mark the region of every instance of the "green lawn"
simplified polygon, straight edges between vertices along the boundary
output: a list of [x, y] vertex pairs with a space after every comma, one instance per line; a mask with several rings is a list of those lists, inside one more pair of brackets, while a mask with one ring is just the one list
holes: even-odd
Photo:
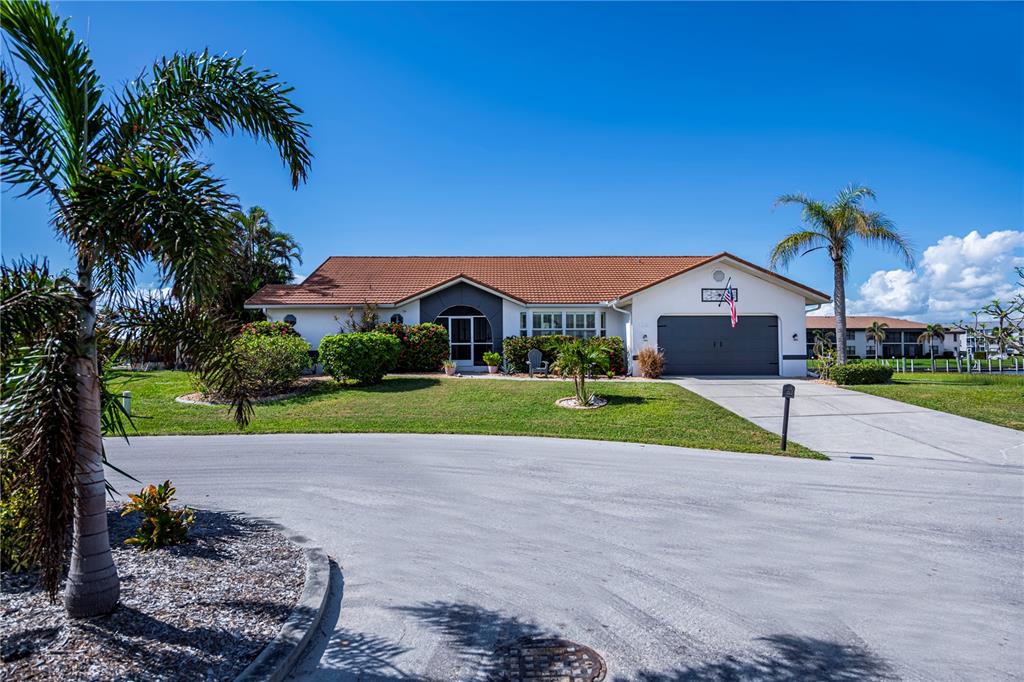
[[1024, 431], [1024, 375], [972, 374], [938, 373], [933, 374], [913, 373], [894, 374], [892, 383], [887, 384], [843, 387], [851, 389]]
[[[256, 406], [256, 414], [246, 433], [378, 432], [453, 433], [546, 436], [625, 441], [825, 459], [823, 455], [793, 443], [785, 454], [779, 448], [779, 437], [678, 386], [665, 383], [596, 381], [595, 390], [610, 402], [599, 410], [583, 411], [555, 407], [554, 400], [572, 394], [571, 383], [558, 380], [526, 381], [390, 377], [376, 387], [355, 387], [326, 382], [312, 392], [302, 396]], [[181, 372], [119, 373], [110, 386], [113, 391], [132, 391], [134, 421], [139, 434], [212, 434], [237, 432], [226, 408], [177, 403], [173, 398], [193, 391], [188, 374]]]

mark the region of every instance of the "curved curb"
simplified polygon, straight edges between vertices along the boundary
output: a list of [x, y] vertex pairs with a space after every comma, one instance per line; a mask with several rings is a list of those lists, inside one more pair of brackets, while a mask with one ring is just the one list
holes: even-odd
[[313, 545], [304, 537], [288, 533], [288, 539], [302, 548], [306, 561], [306, 575], [303, 591], [277, 636], [266, 645], [255, 660], [235, 678], [235, 682], [279, 682], [289, 675], [308, 645], [319, 625], [325, 610], [330, 589], [330, 560], [319, 547]]

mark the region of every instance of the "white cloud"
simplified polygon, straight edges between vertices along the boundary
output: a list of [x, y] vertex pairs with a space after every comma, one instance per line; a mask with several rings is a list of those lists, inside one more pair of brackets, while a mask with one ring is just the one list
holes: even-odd
[[303, 274], [297, 274], [299, 275], [294, 275], [289, 284], [301, 284], [308, 276]]
[[[859, 296], [848, 296], [848, 314], [868, 315], [872, 314], [917, 318], [923, 321], [954, 322], [967, 317], [970, 312], [996, 298], [1007, 299], [1014, 294], [1016, 277], [1014, 267], [1024, 266], [1024, 231], [1002, 230], [983, 236], [975, 230], [962, 237], [952, 235], [944, 237], [924, 251], [916, 269], [878, 270], [856, 289]], [[829, 311], [814, 314], [833, 314]]]

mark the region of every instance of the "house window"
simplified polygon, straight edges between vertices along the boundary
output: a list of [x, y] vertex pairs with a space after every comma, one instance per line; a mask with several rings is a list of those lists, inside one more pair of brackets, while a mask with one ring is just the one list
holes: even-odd
[[592, 313], [565, 313], [565, 326], [564, 331], [565, 335], [572, 336], [579, 338], [591, 338], [597, 335], [596, 314]]
[[856, 355], [856, 346], [848, 345], [846, 347], [846, 352], [848, 356]]
[[[589, 311], [535, 311], [528, 313], [520, 312], [520, 335], [525, 336], [563, 335], [579, 338], [590, 338], [607, 335], [607, 312]], [[532, 322], [531, 326], [527, 326], [527, 321]]]
[[548, 312], [542, 313], [538, 312], [534, 312], [532, 316], [532, 335], [536, 336], [549, 335], [559, 335], [563, 333], [562, 318], [562, 313], [558, 312]]
[[404, 321], [403, 315], [396, 313], [389, 318], [392, 323], [402, 324]]
[[287, 324], [294, 326], [296, 324], [297, 320], [296, 316], [292, 314], [288, 314], [284, 316], [283, 321]]
[[856, 337], [856, 332], [852, 330], [847, 330], [846, 333], [846, 340], [851, 341], [855, 341]]

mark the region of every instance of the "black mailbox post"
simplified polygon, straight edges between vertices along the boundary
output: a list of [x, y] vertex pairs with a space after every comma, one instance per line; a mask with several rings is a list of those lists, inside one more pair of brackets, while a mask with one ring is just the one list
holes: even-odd
[[782, 391], [782, 395], [784, 399], [784, 409], [782, 431], [781, 449], [785, 451], [787, 447], [789, 413], [790, 399], [795, 398], [795, 386], [792, 384], [784, 384]]

